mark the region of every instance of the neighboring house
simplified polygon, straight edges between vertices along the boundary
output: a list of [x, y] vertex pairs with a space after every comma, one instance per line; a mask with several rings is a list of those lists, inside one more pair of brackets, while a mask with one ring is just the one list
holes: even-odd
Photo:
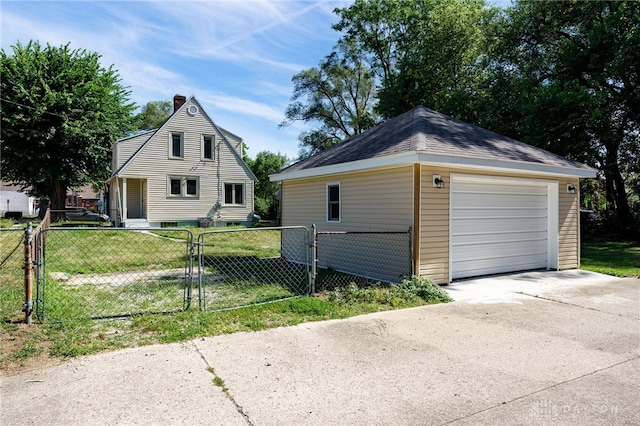
[[[10, 184], [6, 182], [0, 182], [0, 211], [4, 216], [5, 211], [19, 212], [24, 216], [29, 216], [36, 215], [39, 207], [40, 200], [27, 194], [30, 188], [23, 190], [20, 186]], [[85, 207], [92, 210], [100, 210], [100, 206], [103, 204], [102, 193], [97, 194], [89, 184], [78, 188], [72, 188], [68, 190], [65, 202], [65, 207], [70, 207], [74, 206]]]
[[177, 94], [174, 98], [174, 112], [160, 128], [116, 141], [113, 150], [113, 176], [108, 180], [109, 196], [109, 215], [117, 226], [157, 226], [210, 225], [251, 224], [253, 216], [254, 187], [255, 177], [242, 158], [243, 142], [241, 138], [216, 125], [193, 96], [188, 99]]
[[446, 283], [459, 278], [524, 270], [543, 269], [558, 270], [578, 268], [580, 261], [579, 178], [594, 178], [597, 171], [587, 166], [444, 115], [420, 106], [321, 153], [292, 165], [271, 176], [271, 181], [281, 181], [282, 197], [282, 222], [283, 226], [316, 224], [319, 231], [383, 231], [412, 229], [413, 274], [428, 276], [438, 283]]
[[102, 190], [97, 194], [91, 185], [85, 185], [81, 187], [69, 189], [66, 199], [65, 207], [82, 207], [103, 213], [104, 200], [103, 199], [104, 195]]
[[35, 215], [36, 202], [35, 198], [30, 196], [25, 192], [24, 192], [20, 186], [14, 185], [6, 182], [0, 181], [0, 212], [2, 212], [2, 218], [9, 212], [18, 213], [23, 216]]

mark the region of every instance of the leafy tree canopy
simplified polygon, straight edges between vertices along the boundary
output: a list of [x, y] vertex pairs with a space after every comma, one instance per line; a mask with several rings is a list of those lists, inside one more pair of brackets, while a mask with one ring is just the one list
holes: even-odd
[[257, 154], [255, 160], [249, 158], [245, 160], [258, 179], [255, 186], [255, 205], [257, 213], [264, 218], [269, 218], [274, 219], [276, 215], [277, 199], [277, 194], [279, 187], [278, 183], [269, 181], [269, 175], [279, 172], [289, 161], [287, 157], [279, 153], [275, 154], [267, 151], [262, 151]]
[[482, 0], [357, 0], [350, 7], [334, 10], [341, 19], [333, 28], [344, 33], [342, 41], [354, 44], [369, 62], [379, 81], [380, 86], [378, 111], [386, 118], [391, 118], [420, 105], [470, 121], [475, 119], [474, 106], [484, 96], [483, 84], [485, 77], [486, 53], [490, 39], [486, 35], [497, 14], [497, 9], [485, 8]]
[[100, 65], [100, 55], [80, 49], [73, 50], [67, 45], [56, 47], [49, 45], [43, 47], [37, 42], [31, 41], [25, 46], [18, 42], [12, 49], [12, 53], [0, 52], [2, 130], [1, 139], [2, 155], [0, 161], [2, 179], [28, 187], [33, 195], [51, 199], [53, 208], [63, 208], [67, 189], [92, 183], [101, 184], [109, 177], [112, 143], [130, 130], [132, 114], [135, 106], [128, 101], [129, 93], [120, 83], [120, 79], [113, 67], [105, 68]]
[[149, 130], [158, 128], [169, 118], [173, 111], [173, 106], [171, 102], [167, 101], [151, 101], [141, 108], [141, 112], [134, 116], [134, 127], [138, 130]]
[[287, 125], [295, 121], [302, 121], [308, 123], [318, 123], [320, 127], [310, 132], [303, 132], [300, 136], [300, 157], [304, 158], [321, 151], [341, 141], [361, 133], [379, 122], [374, 110], [375, 88], [375, 81], [373, 73], [356, 50], [347, 43], [342, 43], [337, 49], [322, 60], [317, 68], [310, 68], [299, 73], [292, 78], [294, 89], [291, 103], [285, 111], [286, 120], [281, 125]]

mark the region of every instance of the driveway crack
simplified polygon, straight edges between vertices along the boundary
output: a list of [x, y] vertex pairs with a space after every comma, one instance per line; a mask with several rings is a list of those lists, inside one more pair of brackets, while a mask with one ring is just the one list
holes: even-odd
[[638, 318], [617, 313], [610, 312], [574, 303], [567, 302], [549, 297], [540, 296], [540, 295], [523, 292], [515, 292], [518, 294], [524, 295], [538, 299], [552, 302], [564, 305], [585, 309], [606, 314], [631, 319], [638, 320]]
[[192, 340], [191, 344], [206, 365], [206, 370], [213, 375], [213, 382], [216, 386], [220, 387], [222, 391], [229, 400], [233, 403], [236, 408], [237, 412], [242, 415], [246, 423], [250, 426], [255, 426], [251, 420], [248, 415], [244, 412], [243, 407], [239, 405], [227, 387], [224, 381], [221, 377], [217, 375], [213, 366], [211, 366], [197, 345]]
[[586, 373], [554, 384], [511, 399], [512, 400], [504, 401], [499, 403], [485, 408], [461, 417], [456, 418], [439, 425], [441, 426], [448, 425], [461, 420], [467, 419], [479, 414], [489, 411], [507, 404], [513, 403], [548, 390], [558, 387], [562, 385], [577, 381], [582, 379], [622, 365], [640, 359], [640, 355], [632, 358]]

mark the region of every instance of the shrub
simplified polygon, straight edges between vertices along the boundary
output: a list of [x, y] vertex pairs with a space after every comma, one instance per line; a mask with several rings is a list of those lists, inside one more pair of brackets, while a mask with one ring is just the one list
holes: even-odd
[[427, 277], [413, 275], [405, 279], [397, 286], [421, 298], [428, 303], [445, 303], [453, 301], [446, 291], [444, 290]]
[[344, 303], [348, 304], [361, 303], [374, 303], [388, 305], [395, 307], [411, 304], [415, 304], [420, 299], [429, 304], [451, 302], [453, 299], [443, 290], [428, 278], [415, 275], [405, 279], [399, 284], [394, 284], [389, 287], [382, 287], [380, 283], [370, 287], [360, 288], [354, 281], [345, 287], [336, 288], [329, 293], [329, 301], [337, 303]]

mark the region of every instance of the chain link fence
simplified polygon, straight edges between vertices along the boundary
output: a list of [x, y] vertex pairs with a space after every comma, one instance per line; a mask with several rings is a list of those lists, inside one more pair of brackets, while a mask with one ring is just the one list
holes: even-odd
[[369, 286], [379, 283], [398, 283], [405, 277], [411, 275], [412, 269], [412, 251], [411, 230], [404, 231], [376, 232], [316, 232], [317, 250], [317, 276], [315, 284], [317, 291], [328, 290], [354, 283], [361, 287]]
[[25, 266], [26, 247], [25, 238], [32, 235], [30, 248], [35, 279], [35, 316], [41, 321], [61, 321], [78, 319], [120, 317], [139, 314], [173, 312], [188, 309], [191, 305], [193, 284], [198, 283], [197, 296], [201, 310], [220, 310], [265, 303], [337, 288], [354, 283], [361, 287], [386, 283], [396, 283], [412, 273], [411, 231], [383, 232], [311, 232], [305, 227], [230, 229], [207, 231], [200, 234], [196, 243], [192, 232], [187, 229], [153, 228], [149, 229], [44, 227], [40, 226], [31, 234], [29, 229], [0, 229], [0, 307], [5, 321], [20, 315], [27, 289]]
[[223, 230], [202, 233], [198, 239], [199, 291], [200, 308], [204, 310], [220, 310], [275, 301], [310, 294], [310, 257], [309, 230], [304, 227], [284, 227], [280, 228], [262, 228]]
[[40, 259], [37, 270], [36, 315], [40, 321], [59, 321], [75, 319], [120, 317], [146, 313], [172, 312], [188, 309], [191, 300], [193, 256], [193, 233], [184, 229], [155, 229], [135, 230], [120, 228], [71, 228], [58, 227], [41, 230], [35, 239]]
[[25, 300], [24, 273], [24, 228], [0, 228], [0, 320], [4, 322], [11, 322], [20, 321], [24, 316], [22, 311]]

